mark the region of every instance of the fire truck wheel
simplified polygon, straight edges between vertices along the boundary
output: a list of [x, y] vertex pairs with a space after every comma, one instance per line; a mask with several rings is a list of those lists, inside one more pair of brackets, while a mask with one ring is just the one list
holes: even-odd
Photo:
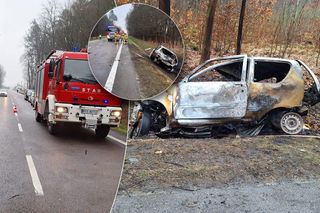
[[110, 126], [106, 125], [100, 125], [96, 127], [95, 131], [96, 137], [101, 138], [105, 138], [108, 134], [110, 130]]
[[35, 109], [35, 119], [37, 122], [41, 122], [42, 121], [42, 117], [40, 113], [38, 113]]
[[48, 132], [52, 135], [54, 135], [56, 132], [57, 126], [48, 122], [47, 121], [47, 126]]

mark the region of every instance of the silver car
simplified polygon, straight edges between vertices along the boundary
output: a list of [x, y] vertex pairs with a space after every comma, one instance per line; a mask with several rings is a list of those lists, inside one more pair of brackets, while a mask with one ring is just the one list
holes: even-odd
[[5, 90], [1, 90], [0, 93], [0, 97], [7, 97], [8, 95], [6, 91]]
[[[268, 125], [287, 134], [298, 134], [302, 132], [304, 126], [303, 117], [308, 114], [309, 107], [320, 102], [320, 83], [315, 75], [308, 66], [301, 61], [261, 57], [248, 57], [244, 55], [238, 55], [211, 59], [197, 67], [179, 83], [173, 86], [167, 91], [153, 99], [140, 102], [135, 118], [131, 126], [131, 137], [145, 135], [152, 131], [162, 137], [174, 135], [205, 137], [212, 136], [219, 129], [234, 130], [241, 135], [258, 135], [263, 128]], [[312, 79], [312, 86], [308, 88], [303, 75], [309, 75], [308, 79]]]
[[155, 62], [155, 63], [160, 65], [161, 64], [163, 65], [172, 72], [177, 72], [176, 68], [178, 64], [178, 60], [177, 56], [174, 52], [167, 48], [162, 45], [159, 45], [159, 46], [152, 50], [151, 54], [150, 55], [150, 59]]

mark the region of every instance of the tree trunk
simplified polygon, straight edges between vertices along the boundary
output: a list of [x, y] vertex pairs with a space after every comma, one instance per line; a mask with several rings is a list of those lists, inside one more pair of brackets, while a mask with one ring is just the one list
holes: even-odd
[[200, 63], [202, 63], [210, 58], [211, 50], [212, 35], [213, 29], [214, 20], [215, 12], [217, 4], [217, 0], [210, 0], [208, 5], [207, 16], [206, 24], [205, 24], [203, 32], [203, 38], [201, 48], [201, 58]]
[[170, 15], [170, 0], [159, 0], [159, 9], [160, 9], [165, 12], [169, 17]]
[[245, 14], [246, 0], [242, 0], [241, 10], [239, 19], [238, 34], [237, 39], [237, 43], [236, 54], [241, 54], [242, 34], [243, 36], [243, 23]]
[[317, 52], [316, 63], [316, 67], [318, 67], [319, 63], [320, 53], [320, 46]]

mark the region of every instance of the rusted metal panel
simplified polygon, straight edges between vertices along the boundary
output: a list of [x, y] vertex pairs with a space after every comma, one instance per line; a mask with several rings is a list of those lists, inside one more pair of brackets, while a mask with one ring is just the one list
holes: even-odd
[[153, 98], [147, 100], [150, 100], [158, 102], [162, 104], [165, 108], [169, 117], [171, 117], [173, 112], [173, 106], [175, 102], [176, 95], [176, 91], [177, 87], [176, 84], [173, 84], [170, 88], [159, 95]]
[[247, 111], [246, 118], [254, 118], [258, 119], [263, 117], [266, 113], [274, 109], [279, 108], [292, 108], [301, 106], [304, 95], [304, 82], [302, 74], [298, 67], [292, 66], [290, 70], [284, 80], [280, 82], [276, 83], [265, 83], [253, 82], [249, 83], [249, 89], [248, 106]]

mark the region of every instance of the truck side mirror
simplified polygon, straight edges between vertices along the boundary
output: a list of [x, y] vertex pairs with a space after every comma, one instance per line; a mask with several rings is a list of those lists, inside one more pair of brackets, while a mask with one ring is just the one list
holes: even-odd
[[48, 77], [51, 78], [54, 76], [54, 69], [55, 63], [53, 59], [51, 59], [49, 65]]
[[70, 75], [63, 75], [63, 79], [65, 82], [69, 82], [72, 78], [72, 75], [68, 74]]

